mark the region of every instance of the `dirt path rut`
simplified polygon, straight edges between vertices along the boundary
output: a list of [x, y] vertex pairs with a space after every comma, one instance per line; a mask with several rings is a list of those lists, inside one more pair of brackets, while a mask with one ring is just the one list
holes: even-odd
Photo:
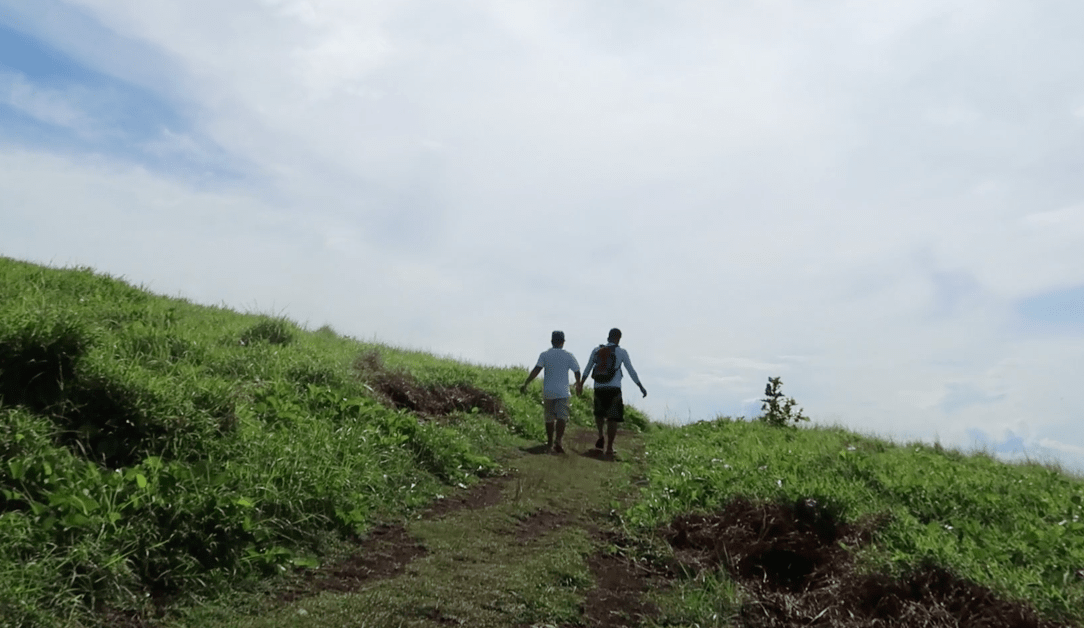
[[348, 559], [316, 569], [280, 596], [280, 605], [270, 613], [225, 624], [240, 627], [432, 627], [443, 626], [602, 627], [635, 626], [653, 609], [644, 599], [648, 581], [608, 546], [612, 510], [633, 491], [633, 478], [641, 471], [642, 442], [632, 434], [619, 435], [617, 461], [605, 459], [594, 447], [595, 433], [575, 428], [566, 439], [566, 454], [547, 453], [542, 446], [523, 449], [505, 463], [510, 473], [485, 480], [470, 489], [439, 501], [415, 520], [375, 528]]

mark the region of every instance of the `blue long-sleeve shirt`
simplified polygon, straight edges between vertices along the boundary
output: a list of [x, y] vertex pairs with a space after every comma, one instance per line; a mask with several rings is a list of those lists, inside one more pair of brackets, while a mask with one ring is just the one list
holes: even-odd
[[[622, 367], [627, 369], [630, 377], [637, 385], [643, 387], [635, 370], [632, 365], [628, 352], [624, 349], [612, 343], [608, 343], [609, 346], [613, 346], [618, 359], [618, 366], [617, 371], [614, 376], [609, 382], [604, 383], [594, 382], [595, 387], [620, 387], [623, 375], [622, 371]], [[584, 380], [588, 377], [596, 363], [597, 353], [600, 347], [595, 347], [592, 351], [588, 360], [584, 372]]]

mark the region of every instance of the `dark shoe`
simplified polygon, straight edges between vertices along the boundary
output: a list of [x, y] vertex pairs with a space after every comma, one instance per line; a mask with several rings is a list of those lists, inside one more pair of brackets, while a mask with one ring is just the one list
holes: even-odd
[[558, 443], [554, 447], [554, 452], [557, 454], [561, 454], [565, 453], [565, 451], [562, 446], [562, 445]]
[[603, 448], [605, 444], [604, 438], [600, 438], [596, 441], [595, 445], [595, 449], [599, 449], [599, 450], [603, 449]]

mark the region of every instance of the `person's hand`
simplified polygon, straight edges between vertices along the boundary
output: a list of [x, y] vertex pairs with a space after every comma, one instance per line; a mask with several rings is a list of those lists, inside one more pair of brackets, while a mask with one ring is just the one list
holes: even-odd
[[639, 385], [639, 387], [642, 393], [642, 396], [645, 397], [647, 396], [647, 392], [646, 388], [642, 385]]
[[521, 385], [520, 390], [521, 394], [525, 394], [526, 392], [526, 384], [522, 384], [524, 385]]
[[578, 382], [575, 387], [576, 392], [577, 396], [582, 396], [583, 387], [582, 382]]

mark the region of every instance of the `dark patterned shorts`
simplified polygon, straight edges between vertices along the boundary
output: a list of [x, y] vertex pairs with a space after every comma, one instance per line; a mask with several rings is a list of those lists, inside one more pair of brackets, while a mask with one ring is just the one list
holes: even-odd
[[594, 390], [594, 417], [601, 418], [616, 422], [622, 422], [624, 418], [624, 405], [620, 387], [596, 387]]

